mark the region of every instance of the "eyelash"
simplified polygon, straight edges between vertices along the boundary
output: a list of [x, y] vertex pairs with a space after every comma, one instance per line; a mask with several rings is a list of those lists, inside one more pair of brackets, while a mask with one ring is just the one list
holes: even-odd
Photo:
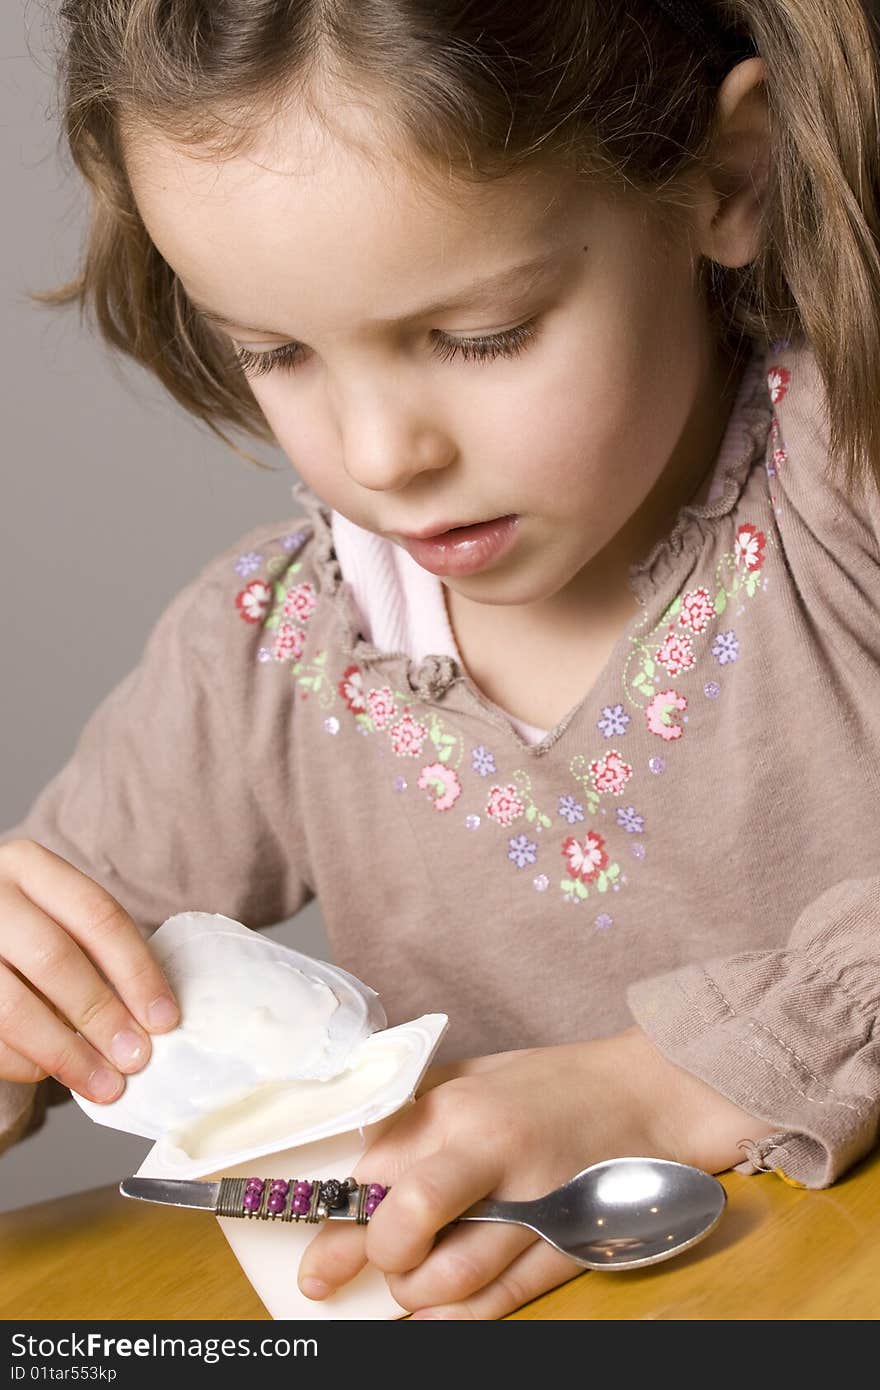
[[[523, 352], [537, 336], [536, 322], [532, 320], [508, 330], [480, 337], [460, 339], [441, 337], [435, 345], [434, 352], [443, 362], [459, 358], [465, 361], [491, 361], [500, 357], [513, 358]], [[302, 345], [291, 342], [265, 352], [256, 352], [244, 347], [235, 348], [235, 356], [244, 373], [250, 377], [260, 377], [274, 369], [295, 370]]]

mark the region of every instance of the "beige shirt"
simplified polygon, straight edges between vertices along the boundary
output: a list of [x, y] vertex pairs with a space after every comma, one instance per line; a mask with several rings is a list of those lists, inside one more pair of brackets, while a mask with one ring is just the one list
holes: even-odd
[[[258, 928], [284, 920], [317, 895], [335, 960], [379, 991], [391, 1024], [434, 1010], [450, 1015], [440, 1059], [605, 1036], [637, 1021], [670, 1058], [776, 1129], [751, 1151], [748, 1168], [774, 1168], [809, 1186], [826, 1186], [875, 1145], [880, 1108], [880, 839], [880, 498], [871, 486], [850, 497], [829, 475], [822, 381], [807, 350], [779, 345], [767, 352], [730, 425], [740, 436], [711, 502], [683, 509], [672, 532], [630, 576], [641, 612], [622, 634], [597, 683], [546, 738], [529, 746], [450, 655], [409, 656], [367, 641], [333, 549], [329, 514], [302, 489], [305, 519], [255, 531], [207, 567], [160, 618], [139, 667], [106, 700], [88, 724], [73, 758], [14, 831], [42, 842], [104, 884], [148, 931], [178, 910], [219, 911]], [[0, 1082], [0, 1130], [7, 1142], [30, 1123], [36, 1088]]]

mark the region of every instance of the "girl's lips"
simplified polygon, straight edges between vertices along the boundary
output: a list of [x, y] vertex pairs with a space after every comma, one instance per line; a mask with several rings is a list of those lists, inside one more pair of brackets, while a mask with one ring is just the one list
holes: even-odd
[[415, 561], [424, 569], [438, 576], [461, 576], [474, 573], [491, 565], [509, 550], [515, 539], [519, 518], [513, 514], [472, 525], [457, 527], [426, 538], [402, 537], [403, 546]]

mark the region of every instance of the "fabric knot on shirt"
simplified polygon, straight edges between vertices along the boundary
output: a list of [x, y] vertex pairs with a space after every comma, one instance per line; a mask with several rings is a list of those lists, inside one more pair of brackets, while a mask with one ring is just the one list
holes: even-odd
[[408, 682], [413, 692], [422, 700], [433, 700], [443, 696], [458, 675], [456, 663], [453, 658], [447, 655], [430, 655], [417, 665], [411, 665], [408, 672]]

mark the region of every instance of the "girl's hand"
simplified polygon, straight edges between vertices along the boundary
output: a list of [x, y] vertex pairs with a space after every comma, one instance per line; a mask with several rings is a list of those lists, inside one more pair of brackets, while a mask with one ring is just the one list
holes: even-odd
[[431, 1070], [418, 1097], [361, 1158], [353, 1175], [361, 1182], [376, 1181], [391, 1189], [365, 1227], [328, 1223], [308, 1245], [299, 1267], [299, 1287], [308, 1297], [324, 1297], [355, 1276], [368, 1261], [384, 1271], [392, 1297], [416, 1317], [496, 1320], [584, 1270], [533, 1233], [515, 1225], [463, 1223], [436, 1237], [445, 1225], [485, 1195], [510, 1200], [534, 1199], [560, 1185], [592, 1163], [613, 1156], [656, 1155], [719, 1171], [739, 1161], [738, 1142], [770, 1131], [693, 1076], [670, 1064], [637, 1027], [617, 1037], [578, 1044], [498, 1054]]
[[142, 1069], [151, 1054], [149, 1032], [167, 1032], [179, 1022], [179, 1010], [169, 985], [132, 920], [110, 894], [62, 858], [33, 841], [20, 840], [0, 846], [0, 1080], [31, 1083], [49, 1075], [86, 1098], [102, 1103], [117, 1099], [124, 1087], [124, 1074]]

